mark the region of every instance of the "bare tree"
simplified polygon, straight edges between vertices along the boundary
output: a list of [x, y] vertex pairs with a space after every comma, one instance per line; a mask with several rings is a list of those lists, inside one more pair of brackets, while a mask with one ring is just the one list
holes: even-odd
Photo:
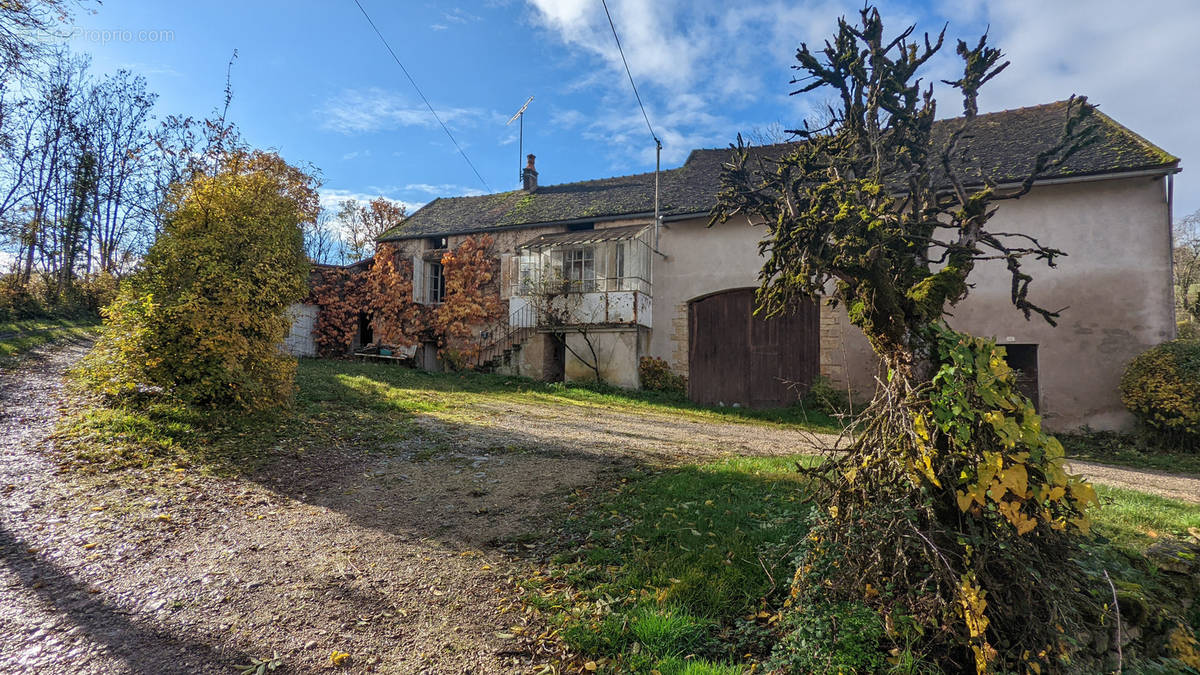
[[329, 264], [333, 262], [339, 243], [337, 233], [333, 223], [334, 217], [328, 210], [323, 208], [312, 222], [304, 224], [305, 251], [311, 262], [318, 264]]
[[[538, 327], [549, 330], [551, 334], [572, 357], [592, 371], [596, 382], [603, 384], [602, 365], [595, 338], [595, 329], [601, 326], [594, 310], [590, 312], [585, 304], [585, 295], [556, 269], [547, 265], [535, 278], [525, 282], [520, 293], [530, 301]], [[573, 345], [569, 335], [578, 335], [583, 346]]]
[[92, 194], [95, 223], [93, 235], [96, 251], [88, 257], [89, 267], [94, 262], [100, 271], [115, 272], [127, 260], [123, 254], [134, 248], [138, 242], [146, 240], [153, 226], [145, 220], [145, 212], [138, 203], [140, 190], [138, 183], [149, 179], [154, 146], [149, 124], [156, 95], [147, 91], [145, 79], [120, 69], [91, 89], [89, 97], [89, 128], [92, 132], [91, 149], [96, 158], [97, 176]]
[[1175, 293], [1179, 318], [1193, 324], [1200, 321], [1200, 209], [1176, 223], [1174, 227], [1175, 245], [1174, 251]]
[[364, 205], [354, 199], [348, 199], [341, 202], [337, 214], [337, 221], [343, 236], [343, 245], [348, 262], [356, 262], [371, 257], [374, 253], [378, 237], [388, 230], [402, 223], [406, 216], [405, 207], [381, 196]]

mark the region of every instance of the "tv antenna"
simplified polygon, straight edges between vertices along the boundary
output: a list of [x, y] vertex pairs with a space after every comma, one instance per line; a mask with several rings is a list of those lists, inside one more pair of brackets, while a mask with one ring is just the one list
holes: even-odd
[[519, 169], [518, 182], [522, 183], [524, 179], [523, 167], [522, 163], [524, 159], [523, 148], [523, 116], [530, 103], [533, 101], [534, 97], [530, 96], [517, 112], [506, 122], [506, 126], [510, 126], [513, 121], [518, 121], [520, 130], [519, 141], [518, 167]]

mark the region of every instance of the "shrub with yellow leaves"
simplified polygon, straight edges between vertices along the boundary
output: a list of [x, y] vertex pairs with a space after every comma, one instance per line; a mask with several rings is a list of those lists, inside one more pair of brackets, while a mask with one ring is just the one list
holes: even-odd
[[223, 154], [212, 175], [201, 173], [173, 187], [165, 208], [165, 227], [150, 249], [139, 272], [124, 285], [116, 300], [104, 311], [105, 329], [82, 369], [83, 378], [104, 393], [118, 395], [136, 391], [161, 392], [195, 405], [247, 409], [285, 404], [291, 400], [296, 362], [279, 348], [288, 332], [287, 307], [304, 297], [309, 264], [304, 252], [301, 224], [315, 218], [318, 205], [315, 179], [273, 153], [240, 149]]
[[886, 627], [903, 618], [924, 627], [917, 637], [886, 631], [884, 648], [917, 651], [957, 672], [1054, 672], [1066, 669], [1067, 659], [1074, 658], [1071, 638], [1095, 605], [1075, 559], [1081, 557], [1079, 544], [1090, 530], [1090, 510], [1099, 503], [1091, 484], [1067, 472], [1061, 443], [1044, 431], [1034, 405], [1017, 390], [1003, 350], [989, 340], [960, 334], [938, 321], [933, 327], [936, 371], [926, 382], [888, 380], [864, 416], [865, 424], [847, 453], [833, 454], [816, 471], [826, 488], [810, 539], [803, 544], [791, 602], [862, 602], [879, 612]]

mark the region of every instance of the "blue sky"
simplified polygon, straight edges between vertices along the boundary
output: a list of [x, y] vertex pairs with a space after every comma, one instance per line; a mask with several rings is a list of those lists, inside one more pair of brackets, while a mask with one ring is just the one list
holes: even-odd
[[[146, 0], [107, 0], [95, 13], [78, 15], [71, 48], [92, 54], [96, 73], [124, 67], [144, 75], [159, 96], [157, 113], [204, 116], [220, 105], [227, 61], [236, 48], [231, 115], [252, 145], [277, 149], [292, 163], [310, 163], [322, 170], [324, 200], [383, 195], [415, 207], [434, 198], [487, 191], [443, 134], [351, 0], [308, 2], [253, 0], [178, 3]], [[542, 185], [653, 170], [654, 149], [617, 55], [600, 0], [490, 0], [456, 3], [361, 1], [494, 192], [516, 188], [519, 160], [515, 127], [504, 123], [529, 95], [535, 96], [525, 119], [525, 152], [535, 152]], [[1200, 100], [1200, 2], [1164, 0], [1146, 6], [1114, 0], [882, 2], [885, 21], [897, 29], [911, 21], [933, 32], [949, 21], [948, 38], [974, 39], [990, 24], [991, 41], [1005, 50], [1014, 64], [983, 92], [980, 109], [987, 111], [1036, 104], [1083, 93], [1122, 123], [1184, 159], [1185, 169], [1200, 155], [1195, 111]], [[833, 31], [837, 16], [860, 8], [859, 2], [756, 0], [611, 0], [609, 4], [652, 123], [664, 142], [664, 167], [678, 166], [692, 148], [725, 146], [740, 132], [796, 123], [822, 99], [788, 97], [794, 51], [801, 41], [817, 42]], [[1200, 167], [1177, 178], [1176, 218], [1200, 208]], [[958, 66], [951, 41], [929, 72], [933, 78], [952, 78]], [[943, 115], [957, 114], [960, 104], [947, 95], [940, 104]]]

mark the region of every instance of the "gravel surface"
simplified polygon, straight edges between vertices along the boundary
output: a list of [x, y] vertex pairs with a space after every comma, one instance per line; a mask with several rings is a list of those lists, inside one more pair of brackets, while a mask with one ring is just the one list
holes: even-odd
[[[535, 405], [491, 401], [448, 415], [419, 416], [421, 432], [386, 456], [360, 448], [331, 449], [320, 455], [281, 459], [263, 474], [220, 479], [179, 471], [90, 476], [60, 471], [48, 439], [65, 401], [60, 374], [87, 349], [82, 343], [27, 357], [13, 370], [0, 371], [0, 645], [0, 671], [20, 673], [229, 673], [252, 657], [282, 656], [289, 672], [325, 672], [334, 650], [351, 654], [336, 672], [429, 673], [535, 673], [548, 657], [533, 636], [544, 629], [520, 610], [515, 582], [534, 572], [543, 556], [530, 539], [570, 508], [569, 494], [612, 482], [634, 464], [661, 466], [734, 454], [790, 454], [837, 442], [831, 437], [760, 425], [692, 421], [660, 413], [615, 411], [585, 404]], [[1098, 481], [1197, 502], [1197, 480], [1080, 463], [1073, 465]]]
[[1183, 475], [1177, 475], [1155, 470], [1141, 470], [1072, 460], [1068, 463], [1070, 472], [1082, 474], [1094, 483], [1133, 490], [1193, 503], [1200, 504], [1200, 478]]

